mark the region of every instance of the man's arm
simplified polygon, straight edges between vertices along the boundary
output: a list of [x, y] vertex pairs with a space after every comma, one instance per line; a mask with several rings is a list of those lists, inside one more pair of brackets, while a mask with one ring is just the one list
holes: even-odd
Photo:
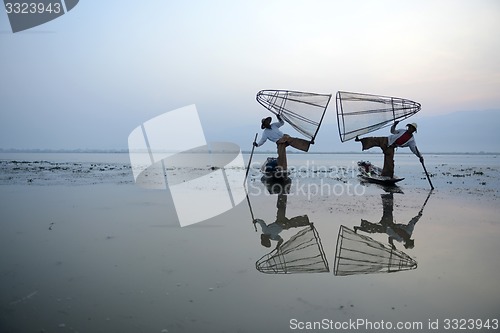
[[281, 245], [282, 245], [284, 241], [280, 236], [278, 242], [276, 246], [276, 250], [278, 250]]
[[407, 225], [409, 226], [412, 225], [414, 226], [419, 220], [422, 216], [422, 211], [420, 211], [416, 216], [411, 219]]
[[267, 138], [267, 134], [266, 136], [264, 131], [261, 135], [261, 137], [259, 141], [260, 142], [255, 143], [255, 142], [253, 143], [255, 147], [258, 147], [262, 145], [266, 142]]
[[396, 134], [396, 127], [399, 122], [400, 121], [395, 121], [393, 125], [392, 125], [390, 130], [392, 134]]
[[415, 155], [421, 160], [419, 161], [423, 163], [424, 160], [423, 157], [419, 151], [416, 145], [417, 144], [412, 144], [411, 146], [410, 144], [410, 148]]
[[278, 127], [280, 127], [284, 125], [284, 121], [283, 120], [279, 114], [277, 114], [278, 124], [277, 122]]
[[267, 225], [263, 220], [259, 219], [254, 219], [253, 222], [255, 225], [256, 223], [260, 225], [261, 229], [262, 230], [263, 230], [268, 227], [267, 226]]
[[395, 250], [396, 250], [396, 247], [393, 241], [393, 237], [389, 237], [388, 240], [389, 244], [390, 244], [392, 249]]

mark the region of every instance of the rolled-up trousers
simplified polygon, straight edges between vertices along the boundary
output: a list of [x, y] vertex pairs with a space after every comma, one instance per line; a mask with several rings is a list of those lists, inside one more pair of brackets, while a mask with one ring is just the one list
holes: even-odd
[[361, 139], [362, 146], [362, 150], [366, 150], [375, 147], [380, 147], [384, 154], [384, 163], [382, 172], [382, 176], [385, 176], [393, 178], [394, 174], [394, 147], [388, 145], [388, 137], [366, 137]]
[[306, 152], [309, 150], [310, 145], [310, 141], [298, 138], [291, 137], [285, 133], [282, 138], [280, 138], [276, 143], [277, 145], [278, 159], [277, 163], [279, 168], [280, 166], [283, 170], [287, 169], [286, 146], [291, 146], [299, 150]]

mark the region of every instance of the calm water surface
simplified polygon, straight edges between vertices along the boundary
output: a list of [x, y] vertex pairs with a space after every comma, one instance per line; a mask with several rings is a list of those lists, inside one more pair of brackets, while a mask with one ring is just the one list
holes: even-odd
[[[0, 158], [4, 172], [0, 189], [0, 285], [0, 332], [287, 332], [319, 322], [323, 325], [356, 321], [360, 324], [354, 331], [369, 332], [383, 323], [417, 325], [415, 331], [430, 331], [429, 321], [443, 330], [447, 319], [475, 319], [491, 323], [490, 332], [500, 313], [499, 213], [500, 163], [495, 155], [426, 155], [426, 165], [436, 189], [432, 193], [418, 160], [412, 155], [397, 155], [396, 173], [406, 178], [398, 189], [388, 190], [375, 185], [361, 184], [350, 170], [363, 155], [290, 155], [290, 162], [295, 168], [289, 193], [271, 194], [256, 169], [250, 171], [249, 198], [224, 214], [192, 226], [180, 228], [168, 191], [146, 190], [133, 184], [126, 154], [52, 154], [26, 155], [3, 154]], [[12, 165], [12, 161], [45, 161], [42, 171], [38, 165]], [[66, 182], [73, 174], [85, 171], [87, 175], [74, 184]], [[381, 155], [368, 155], [373, 163], [381, 164]], [[357, 231], [356, 235], [345, 233], [339, 238], [340, 229]], [[253, 161], [262, 162], [266, 155], [255, 155]], [[66, 170], [44, 168], [70, 165]], [[193, 202], [193, 210], [203, 205]]]

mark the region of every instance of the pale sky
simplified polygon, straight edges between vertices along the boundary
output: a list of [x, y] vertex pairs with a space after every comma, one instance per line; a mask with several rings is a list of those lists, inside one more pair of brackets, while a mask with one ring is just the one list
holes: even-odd
[[[269, 1], [179, 1], [81, 0], [73, 10], [55, 20], [23, 32], [12, 34], [6, 12], [0, 12], [0, 148], [37, 148], [68, 149], [81, 148], [112, 149], [127, 148], [127, 138], [131, 131], [142, 123], [165, 112], [195, 103], [209, 141], [213, 132], [214, 138], [239, 143], [252, 140], [261, 118], [269, 113], [254, 100], [260, 89], [284, 89], [334, 94], [339, 90], [403, 97], [420, 102], [423, 106], [419, 116], [439, 115], [455, 111], [500, 110], [500, 0], [336, 1]], [[248, 128], [254, 125], [255, 130], [248, 132], [224, 136], [226, 126]], [[327, 112], [326, 126], [336, 124], [334, 102]], [[330, 134], [320, 136], [340, 146], [337, 131]], [[182, 124], [188, 136], [190, 124]]]

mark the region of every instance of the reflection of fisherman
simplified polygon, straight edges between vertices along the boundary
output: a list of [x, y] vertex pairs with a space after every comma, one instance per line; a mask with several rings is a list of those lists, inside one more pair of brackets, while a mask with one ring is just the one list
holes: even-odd
[[271, 239], [278, 242], [276, 248], [279, 248], [283, 242], [282, 238], [279, 234], [284, 230], [294, 227], [298, 227], [311, 225], [311, 224], [307, 215], [303, 215], [290, 218], [286, 218], [286, 213], [287, 195], [283, 194], [279, 194], [277, 202], [277, 212], [276, 221], [268, 225], [263, 220], [259, 219], [254, 219], [253, 223], [258, 223], [262, 229], [261, 240], [261, 244], [266, 247], [271, 247]]
[[394, 240], [403, 243], [405, 248], [410, 249], [414, 247], [414, 241], [411, 237], [415, 225], [423, 214], [420, 211], [419, 214], [411, 219], [409, 223], [405, 225], [403, 224], [392, 224], [388, 226], [386, 232], [389, 236], [389, 243], [395, 250]]
[[379, 223], [372, 223], [366, 220], [361, 219], [361, 226], [354, 227], [355, 233], [359, 230], [369, 233], [386, 233], [389, 237], [389, 243], [395, 250], [394, 240], [402, 243], [406, 249], [410, 249], [414, 247], [414, 241], [411, 237], [415, 225], [423, 214], [422, 208], [417, 215], [410, 220], [407, 225], [394, 223], [393, 212], [393, 193], [388, 194], [382, 194], [383, 211], [383, 215]]
[[388, 137], [366, 137], [361, 139], [356, 136], [355, 141], [361, 141], [362, 145], [362, 150], [366, 150], [375, 147], [380, 147], [384, 154], [384, 163], [382, 172], [382, 176], [385, 176], [393, 178], [394, 174], [394, 150], [398, 147], [409, 147], [410, 149], [420, 160], [423, 164], [423, 158], [416, 145], [413, 133], [417, 131], [417, 123], [412, 123], [407, 125], [407, 130], [401, 129], [396, 130], [396, 126], [400, 121], [395, 121], [391, 128], [392, 135]]
[[261, 122], [261, 129], [264, 130], [258, 143], [254, 142], [254, 146], [258, 147], [264, 144], [268, 140], [275, 142], [277, 145], [278, 159], [277, 163], [279, 168], [283, 170], [287, 170], [286, 149], [289, 145], [297, 149], [307, 152], [309, 149], [310, 144], [313, 144], [313, 142], [298, 138], [291, 137], [286, 134], [284, 134], [278, 129], [285, 124], [281, 117], [277, 114], [278, 122], [271, 123], [272, 119], [271, 117], [263, 118]]

